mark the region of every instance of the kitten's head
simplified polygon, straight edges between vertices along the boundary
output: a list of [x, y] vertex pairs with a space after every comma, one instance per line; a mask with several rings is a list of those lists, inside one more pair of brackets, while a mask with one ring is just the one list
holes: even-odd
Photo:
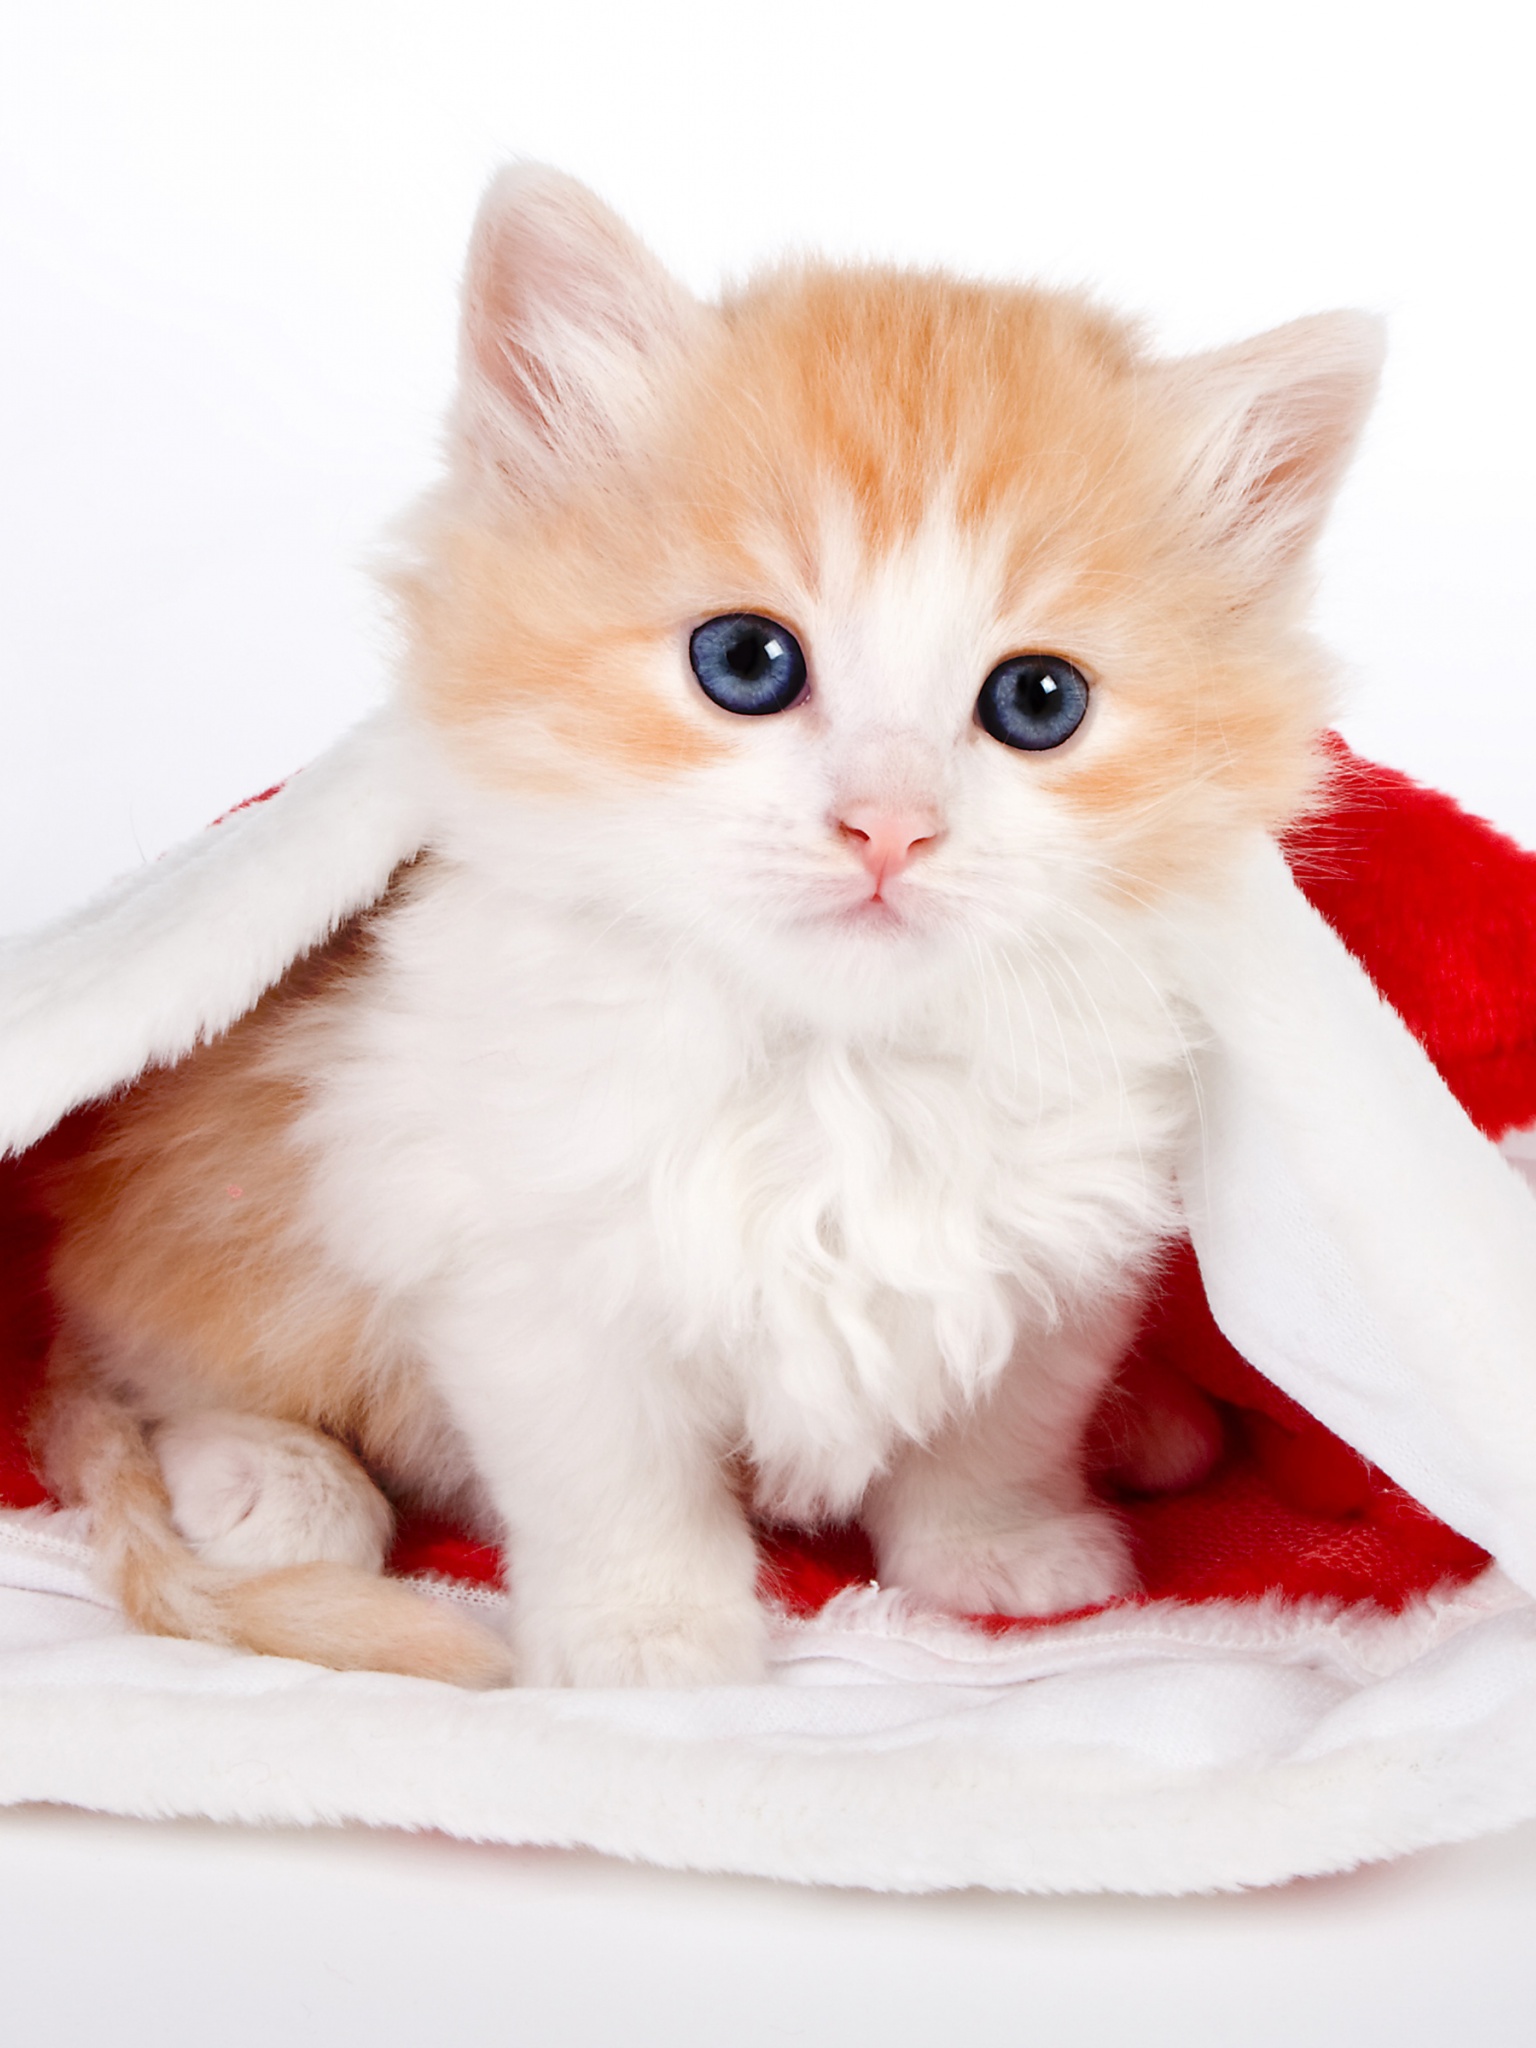
[[1148, 356], [1130, 327], [1076, 296], [887, 270], [791, 265], [710, 306], [694, 300], [589, 192], [544, 168], [519, 168], [492, 184], [471, 244], [449, 480], [420, 521], [414, 565], [400, 578], [411, 642], [408, 690], [507, 829], [507, 848], [557, 894], [719, 950], [778, 988], [879, 993], [939, 976], [958, 948], [1052, 921], [1062, 905], [1148, 901], [1218, 873], [1236, 832], [1285, 823], [1312, 790], [1330, 694], [1329, 668], [1299, 628], [1309, 549], [1366, 411], [1380, 362], [1378, 325], [1359, 314], [1320, 315], [1215, 354], [1168, 362]]

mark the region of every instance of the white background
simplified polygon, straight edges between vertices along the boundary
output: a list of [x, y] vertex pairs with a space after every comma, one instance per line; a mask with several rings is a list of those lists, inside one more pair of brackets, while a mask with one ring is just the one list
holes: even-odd
[[487, 172], [509, 153], [547, 157], [594, 182], [697, 287], [792, 246], [1087, 283], [1145, 317], [1168, 348], [1211, 344], [1316, 308], [1355, 302], [1388, 314], [1394, 343], [1381, 409], [1326, 549], [1321, 618], [1350, 670], [1350, 735], [1536, 841], [1536, 671], [1529, 633], [1536, 425], [1529, 211], [1534, 178], [1524, 8], [1475, 0], [1444, 10], [1409, 0], [1158, 0], [1158, 5], [1026, 0], [604, 4], [602, 0], [6, 0], [0, 37], [0, 832], [0, 932], [46, 916], [302, 762], [380, 692], [388, 640], [362, 565], [382, 528], [430, 474], [452, 360], [455, 285], [468, 221]]
[[[1525, 8], [1512, 4], [944, 1], [755, 0], [753, 5], [444, 0], [4, 0], [0, 54], [0, 931], [57, 911], [312, 755], [383, 690], [389, 642], [363, 568], [380, 530], [429, 475], [452, 362], [455, 277], [478, 188], [505, 155], [545, 156], [595, 183], [698, 288], [792, 246], [1087, 284], [1144, 315], [1167, 348], [1204, 346], [1334, 303], [1384, 310], [1394, 343], [1381, 409], [1326, 548], [1320, 616], [1351, 677], [1346, 729], [1363, 748], [1437, 782], [1536, 845], [1536, 688], [1530, 632], [1536, 420], [1529, 212], [1533, 178]], [[750, 2001], [782, 1952], [839, 1984], [963, 1980], [954, 2041], [1097, 2039], [1367, 2041], [1369, 2002], [1395, 2041], [1515, 2041], [1533, 1973], [1523, 1954], [1536, 1851], [1529, 1834], [1301, 1897], [1152, 1908], [823, 1899], [814, 1911], [771, 1891], [466, 1854], [450, 1861], [416, 1844], [269, 1844], [42, 1817], [1, 1830], [0, 1920], [66, 2038], [198, 2040], [247, 1967], [210, 1933], [249, 1912], [264, 1931], [262, 2039], [347, 2039], [344, 2011], [370, 2012], [371, 2039], [432, 2038], [425, 1998], [441, 1997], [445, 2040], [859, 2040], [849, 1999]], [[465, 1924], [532, 1960], [543, 2002], [517, 2027], [447, 1935]], [[181, 1986], [162, 2035], [113, 2026], [113, 1991], [135, 1975]], [[914, 1993], [871, 2003], [883, 2042], [944, 2038], [941, 2009]], [[727, 1926], [743, 2011], [680, 1990]], [[380, 1997], [409, 1980], [413, 2031], [380, 2029]], [[362, 1943], [363, 1979], [343, 1977], [316, 1927]], [[1065, 1953], [1078, 1986], [1031, 2005], [1031, 1985]], [[103, 1964], [49, 2006], [77, 1944]], [[109, 1942], [124, 1895], [137, 1901], [130, 1948]], [[597, 1999], [605, 1968], [636, 2002]], [[575, 1973], [584, 1995], [561, 2009], [557, 1984]]]

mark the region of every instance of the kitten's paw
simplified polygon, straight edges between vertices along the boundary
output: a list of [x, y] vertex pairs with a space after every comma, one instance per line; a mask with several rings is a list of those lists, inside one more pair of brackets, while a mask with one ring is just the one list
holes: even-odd
[[925, 1603], [953, 1613], [1040, 1617], [1092, 1607], [1135, 1591], [1137, 1581], [1126, 1537], [1113, 1515], [1088, 1507], [1071, 1513], [1040, 1517], [1003, 1530], [935, 1532], [891, 1546], [881, 1558], [881, 1579], [906, 1590]]
[[364, 1471], [340, 1444], [314, 1430], [265, 1417], [220, 1410], [186, 1415], [158, 1426], [152, 1442], [170, 1496], [173, 1522], [188, 1545], [209, 1563], [251, 1574], [316, 1563], [342, 1564], [380, 1572], [392, 1531], [392, 1510]]
[[1223, 1429], [1217, 1410], [1203, 1392], [1180, 1373], [1147, 1359], [1134, 1359], [1124, 1366], [1100, 1410], [1098, 1426], [1104, 1444], [1097, 1463], [1117, 1480], [1139, 1492], [1156, 1493], [1184, 1490], [1199, 1483], [1216, 1463], [1223, 1449]]
[[715, 1684], [752, 1684], [766, 1675], [767, 1619], [755, 1600], [715, 1605], [670, 1604], [598, 1609], [590, 1607], [522, 1616], [514, 1632], [521, 1682], [535, 1685], [595, 1687], [687, 1687]]

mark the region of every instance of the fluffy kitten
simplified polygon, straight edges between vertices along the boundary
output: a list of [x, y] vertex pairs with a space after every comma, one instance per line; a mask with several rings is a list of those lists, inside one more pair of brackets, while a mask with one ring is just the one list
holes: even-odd
[[[1380, 347], [1372, 321], [1331, 314], [1186, 362], [1151, 360], [1128, 327], [1076, 297], [876, 269], [787, 267], [713, 307], [691, 299], [587, 192], [546, 170], [517, 169], [492, 185], [473, 238], [448, 478], [416, 519], [396, 586], [407, 637], [402, 696], [440, 828], [379, 908], [293, 972], [224, 1038], [112, 1103], [56, 1186], [60, 1316], [46, 1456], [61, 1491], [87, 1503], [127, 1611], [146, 1627], [316, 1658], [487, 1682], [671, 1684], [756, 1677], [765, 1651], [748, 1515], [861, 1517], [886, 1579], [943, 1608], [1028, 1615], [1078, 1608], [1132, 1587], [1123, 1535], [1084, 1484], [1081, 1448], [1175, 1217], [1171, 1164], [1194, 1111], [1185, 1034], [1161, 959], [1170, 918], [1217, 883], [1239, 834], [1285, 824], [1314, 788], [1328, 670], [1298, 626], [1307, 550], [1371, 395]], [[512, 1648], [378, 1575], [391, 1523], [379, 1488], [474, 1516], [509, 1546]]]

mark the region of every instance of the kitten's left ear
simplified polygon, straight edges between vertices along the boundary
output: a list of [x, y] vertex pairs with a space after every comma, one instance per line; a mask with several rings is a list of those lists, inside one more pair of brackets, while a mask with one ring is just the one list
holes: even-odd
[[1375, 395], [1385, 348], [1384, 323], [1364, 313], [1342, 311], [1304, 318], [1223, 350], [1155, 365], [1152, 374], [1180, 423], [1180, 494], [1192, 507], [1201, 536], [1222, 552], [1255, 599], [1282, 587], [1312, 545], [1349, 461]]
[[537, 497], [633, 445], [705, 311], [595, 195], [576, 181], [544, 165], [520, 163], [495, 177], [480, 206], [471, 240], [463, 293], [459, 394], [454, 420], [461, 449], [523, 496]]

